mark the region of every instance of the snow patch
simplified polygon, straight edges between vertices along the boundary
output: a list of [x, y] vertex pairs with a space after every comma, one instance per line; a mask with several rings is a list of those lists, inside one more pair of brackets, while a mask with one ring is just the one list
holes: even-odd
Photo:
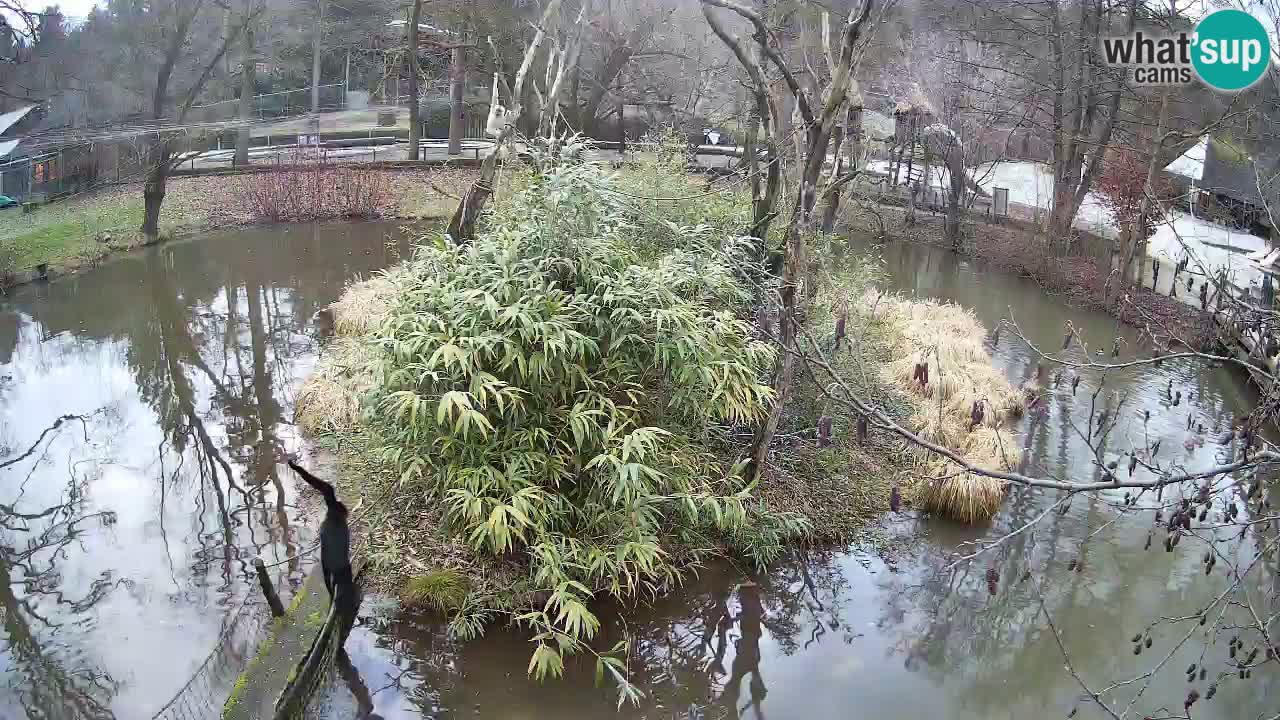
[[1229, 282], [1243, 288], [1260, 286], [1263, 274], [1259, 259], [1265, 261], [1270, 253], [1266, 239], [1203, 220], [1180, 211], [1173, 211], [1168, 221], [1156, 226], [1155, 233], [1148, 241], [1148, 255], [1175, 263], [1185, 257], [1189, 257], [1189, 269], [1196, 273], [1214, 276], [1224, 271]]
[[1208, 139], [1206, 135], [1195, 145], [1165, 166], [1164, 171], [1198, 181], [1202, 179], [1208, 143]]
[[0, 114], [0, 134], [6, 132], [10, 127], [18, 122], [38, 106], [31, 105], [4, 114]]

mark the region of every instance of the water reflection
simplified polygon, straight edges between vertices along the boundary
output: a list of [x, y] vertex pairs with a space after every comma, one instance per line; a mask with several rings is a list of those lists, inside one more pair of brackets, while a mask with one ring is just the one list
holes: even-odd
[[[312, 538], [307, 518], [300, 517], [292, 480], [275, 461], [282, 451], [298, 450], [300, 442], [291, 420], [294, 390], [314, 364], [313, 314], [335, 298], [349, 278], [388, 265], [395, 256], [384, 240], [395, 226], [350, 225], [268, 229], [221, 233], [136, 254], [74, 278], [17, 292], [0, 307], [0, 462], [0, 562], [10, 581], [0, 585], [0, 610], [5, 628], [0, 649], [0, 717], [149, 718], [182, 686], [221, 640], [221, 659], [233, 666], [253, 650], [236, 613], [254, 590], [251, 561], [260, 555], [273, 569], [277, 586], [298, 586], [311, 560], [296, 555]], [[86, 417], [53, 433], [28, 457], [19, 457], [55, 419], [68, 413]], [[222, 686], [201, 688], [212, 704], [220, 707], [235, 673]]]
[[[1054, 494], [1014, 490], [990, 527], [964, 528], [907, 513], [887, 520], [888, 557], [836, 550], [797, 557], [758, 577], [728, 565], [707, 568], [678, 594], [644, 607], [606, 612], [601, 647], [627, 634], [634, 642], [628, 670], [647, 695], [639, 707], [614, 711], [615, 693], [593, 684], [594, 665], [581, 659], [569, 663], [565, 679], [540, 685], [526, 678], [528, 640], [498, 627], [478, 642], [456, 644], [437, 620], [384, 611], [355, 632], [348, 648], [383, 717], [623, 718], [750, 718], [941, 717], [961, 719], [1064, 717], [1078, 705], [1078, 718], [1105, 717], [1099, 708], [1079, 701], [1083, 692], [1141, 674], [1169, 656], [1159, 673], [1111, 693], [1120, 710], [1140, 691], [1137, 716], [1164, 706], [1179, 712], [1189, 686], [1181, 672], [1193, 661], [1215, 674], [1229, 670], [1224, 643], [1197, 633], [1194, 620], [1161, 624], [1152, 632], [1153, 650], [1134, 656], [1130, 638], [1158, 617], [1193, 617], [1225, 587], [1225, 574], [1203, 575], [1197, 538], [1188, 538], [1178, 553], [1144, 549], [1153, 513], [1124, 509], [1121, 493], [1076, 498], [974, 564], [952, 567], [957, 548], [1019, 529], [1064, 498]], [[1122, 418], [1106, 441], [1105, 458], [1162, 441], [1161, 458], [1192, 469], [1213, 465], [1219, 446], [1204, 439], [1257, 396], [1231, 371], [1168, 361], [1155, 371], [1107, 377], [1086, 370], [1074, 395], [1066, 385], [1017, 428], [1029, 470], [1078, 478], [1093, 452], [1076, 427], [1103, 406]], [[1064, 323], [1070, 319], [1089, 348], [1108, 347], [1118, 327], [1110, 317], [1071, 309], [1027, 280], [1003, 275], [927, 247], [895, 246], [884, 249], [889, 288], [966, 304], [989, 326], [1013, 314], [1031, 341], [1060, 348]], [[1224, 680], [1215, 700], [1196, 706], [1196, 718], [1269, 718], [1280, 706], [1280, 680], [1269, 670], [1242, 682]], [[995, 352], [995, 364], [1017, 384], [1037, 377], [1035, 356], [1007, 335]], [[314, 716], [344, 719], [356, 704], [348, 687], [336, 684], [328, 688]], [[1259, 539], [1252, 534], [1218, 544], [1223, 553], [1251, 558]], [[1273, 556], [1250, 588], [1275, 594], [1276, 561]], [[1254, 592], [1259, 611], [1271, 618], [1277, 610], [1264, 592]], [[1129, 338], [1121, 357], [1142, 351], [1136, 338]], [[1178, 406], [1166, 394], [1170, 383], [1184, 393]], [[1062, 631], [1062, 649], [1048, 629], [1050, 622]], [[989, 591], [987, 570], [995, 571], [997, 592]]]

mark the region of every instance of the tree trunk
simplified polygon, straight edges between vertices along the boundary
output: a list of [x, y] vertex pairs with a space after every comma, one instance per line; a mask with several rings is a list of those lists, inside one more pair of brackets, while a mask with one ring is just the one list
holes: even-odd
[[162, 205], [165, 198], [170, 159], [168, 140], [159, 140], [153, 146], [154, 163], [148, 170], [144, 184], [144, 220], [139, 230], [151, 241], [159, 236], [159, 222]]
[[[1121, 262], [1117, 282], [1112, 285], [1112, 297], [1108, 299], [1110, 303], [1118, 303], [1129, 283], [1129, 277], [1135, 258], [1145, 257], [1145, 250], [1148, 233], [1147, 229], [1152, 209], [1152, 195], [1155, 182], [1161, 166], [1161, 154], [1165, 138], [1165, 128], [1167, 124], [1169, 92], [1167, 86], [1163, 91], [1156, 130], [1154, 135], [1155, 143], [1148, 166], [1144, 186], [1144, 193], [1136, 220], [1130, 230], [1128, 242], [1124, 242]], [[1137, 280], [1141, 282], [1141, 273], [1137, 273]]]
[[243, 166], [249, 164], [249, 151], [251, 140], [251, 128], [253, 99], [256, 83], [256, 62], [254, 56], [254, 35], [251, 27], [245, 27], [243, 42], [244, 44], [241, 72], [241, 82], [239, 102], [239, 118], [243, 126], [238, 130], [234, 161], [234, 165]]
[[410, 71], [409, 86], [410, 103], [409, 110], [409, 160], [419, 160], [421, 132], [419, 92], [419, 67], [417, 51], [418, 45], [418, 30], [421, 8], [421, 0], [414, 0], [411, 9], [407, 30], [410, 59], [409, 66]]
[[575, 65], [572, 72], [571, 80], [569, 90], [569, 96], [568, 106], [573, 109], [573, 118], [574, 130], [585, 135], [588, 134], [584, 126], [582, 109], [579, 102], [581, 79], [581, 65]]
[[318, 12], [317, 19], [313, 33], [312, 83], [311, 94], [311, 112], [314, 114], [319, 112], [319, 90], [321, 75], [321, 44], [325, 11], [325, 0], [317, 0]]
[[965, 155], [963, 146], [954, 137], [947, 151], [946, 163], [948, 168], [949, 182], [944, 229], [945, 238], [955, 252], [961, 252], [964, 248], [961, 218], [964, 205], [966, 185]]
[[513, 125], [507, 125], [495, 140], [493, 149], [481, 164], [479, 176], [467, 190], [452, 217], [446, 231], [454, 243], [463, 244], [470, 242], [475, 236], [476, 223], [487, 201], [492, 194], [500, 151], [513, 129]]
[[[782, 279], [781, 302], [778, 319], [780, 353], [775, 363], [773, 384], [774, 396], [769, 415], [763, 423], [757, 427], [752, 440], [750, 465], [747, 470], [747, 477], [759, 477], [764, 474], [772, 440], [777, 431], [788, 400], [794, 374], [796, 359], [796, 325], [798, 321], [797, 304], [797, 285], [799, 281], [800, 268], [804, 267], [804, 235], [798, 224], [799, 217], [793, 217], [792, 224], [788, 229]], [[803, 201], [798, 199], [797, 212], [801, 212], [799, 205]]]
[[797, 346], [797, 325], [800, 321], [799, 306], [803, 288], [802, 270], [806, 268], [806, 239], [812, 230], [814, 209], [817, 197], [817, 188], [832, 130], [825, 122], [809, 128], [807, 135], [805, 160], [796, 202], [787, 232], [780, 291], [781, 309], [779, 316], [780, 354], [775, 364], [774, 401], [767, 420], [757, 428], [752, 440], [749, 475], [758, 477], [764, 473], [772, 440], [778, 428], [789, 396], [795, 369]]
[[843, 194], [843, 186], [846, 182], [844, 177], [846, 165], [843, 161], [844, 154], [843, 147], [846, 142], [850, 143], [850, 152], [852, 160], [850, 173], [858, 171], [861, 151], [861, 128], [863, 112], [863, 105], [860, 94], [851, 99], [846, 112], [845, 126], [836, 128], [833, 140], [835, 151], [833, 170], [826, 193], [821, 227], [824, 234], [833, 232]]
[[465, 50], [461, 47], [453, 47], [451, 58], [451, 99], [448, 153], [454, 155], [461, 153], [461, 143], [463, 132], [463, 109], [465, 74]]
[[[830, 233], [834, 227], [835, 220], [838, 210], [840, 193], [837, 189], [832, 189], [824, 198], [820, 230], [824, 233]], [[843, 168], [841, 152], [846, 130], [845, 126], [838, 126], [834, 129], [832, 142], [834, 150], [831, 175], [827, 185], [831, 185], [841, 175]]]

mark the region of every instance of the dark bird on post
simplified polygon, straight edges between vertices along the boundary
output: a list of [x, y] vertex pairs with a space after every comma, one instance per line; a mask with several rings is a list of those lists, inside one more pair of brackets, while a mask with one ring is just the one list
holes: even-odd
[[829, 416], [823, 415], [818, 419], [818, 438], [820, 447], [830, 447], [831, 443], [833, 419]]
[[901, 501], [901, 492], [899, 487], [896, 484], [891, 491], [889, 502], [891, 511], [896, 512], [900, 511]]
[[842, 341], [846, 335], [846, 317], [844, 313], [842, 313], [836, 322], [835, 331], [835, 349], [839, 351]]
[[866, 444], [869, 434], [868, 420], [866, 416], [864, 415], [858, 417], [857, 426], [857, 438], [860, 445]]

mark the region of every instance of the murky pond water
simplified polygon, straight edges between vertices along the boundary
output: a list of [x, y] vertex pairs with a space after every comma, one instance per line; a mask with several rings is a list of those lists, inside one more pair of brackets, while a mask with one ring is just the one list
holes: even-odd
[[[298, 585], [311, 560], [295, 556], [309, 545], [313, 529], [301, 518], [295, 480], [276, 463], [277, 448], [296, 450], [302, 443], [292, 423], [293, 394], [314, 363], [314, 311], [335, 299], [348, 280], [394, 262], [385, 240], [396, 225], [353, 224], [252, 229], [217, 233], [140, 252], [46, 287], [22, 287], [0, 302], [0, 568], [9, 580], [0, 584], [0, 718], [149, 718], [181, 688], [217, 646], [232, 664], [253, 649], [236, 632], [244, 600], [260, 601], [251, 563], [256, 556], [270, 564], [277, 585]], [[209, 681], [189, 697], [222, 705], [235, 673]], [[201, 717], [193, 708], [173, 716]]]
[[[237, 634], [241, 603], [258, 601], [250, 563], [261, 556], [279, 585], [299, 584], [311, 560], [295, 556], [313, 537], [293, 479], [276, 464], [277, 450], [302, 446], [292, 420], [292, 396], [315, 360], [313, 312], [336, 297], [347, 280], [393, 261], [383, 239], [394, 226], [350, 225], [231, 231], [149, 250], [54, 285], [21, 289], [0, 304], [0, 562], [10, 581], [0, 585], [0, 718], [150, 718], [217, 649], [234, 665], [252, 651], [249, 635]], [[1093, 690], [1150, 669], [1191, 629], [1186, 622], [1157, 626], [1152, 649], [1135, 658], [1129, 638], [1155, 619], [1197, 613], [1223, 586], [1223, 573], [1203, 579], [1197, 545], [1170, 554], [1142, 549], [1151, 513], [1120, 513], [1120, 497], [1081, 498], [969, 568], [947, 568], [960, 543], [1002, 535], [1040, 514], [1057, 496], [1015, 491], [990, 528], [969, 529], [904, 513], [887, 528], [899, 540], [889, 562], [874, 554], [834, 550], [797, 558], [760, 577], [727, 565], [709, 568], [679, 593], [643, 609], [607, 614], [602, 635], [635, 639], [630, 673], [646, 694], [639, 708], [614, 709], [615, 693], [595, 686], [589, 663], [571, 663], [565, 679], [539, 686], [524, 675], [530, 648], [523, 637], [496, 629], [475, 643], [458, 644], [434, 619], [402, 614], [373, 598], [348, 644], [349, 656], [313, 706], [316, 717], [655, 718], [876, 717], [1033, 718], [1066, 716], [1083, 692], [1048, 626], [1058, 626], [1071, 668]], [[1254, 399], [1232, 371], [1170, 362], [1145, 376], [1109, 376], [1100, 401], [1115, 403], [1111, 391], [1129, 394], [1123, 422], [1109, 442], [1109, 454], [1160, 438], [1163, 457], [1196, 468], [1214, 463], [1216, 424]], [[1027, 281], [989, 272], [930, 248], [894, 245], [882, 251], [893, 289], [956, 300], [974, 309], [989, 326], [1012, 313], [1033, 340], [1053, 349], [1069, 318], [1093, 347], [1108, 347], [1116, 325], [1105, 316], [1068, 309]], [[1064, 391], [1019, 427], [1032, 467], [1050, 473], [1085, 468], [1086, 444], [1070, 425], [1085, 415], [1100, 376], [1086, 373], [1074, 398]], [[1197, 706], [1196, 718], [1268, 718], [1280, 711], [1280, 672], [1273, 664], [1247, 681], [1225, 681], [1216, 699]], [[1224, 671], [1225, 642], [1210, 647], [1194, 632], [1142, 694], [1140, 712], [1165, 705], [1178, 715], [1188, 686], [1181, 672], [1192, 662]], [[995, 361], [1017, 383], [1036, 374], [1030, 352], [1005, 336]], [[220, 705], [233, 678], [197, 676], [210, 685], [190, 694]], [[1000, 592], [989, 595], [983, 573], [994, 565], [1001, 574]], [[1254, 549], [1249, 541], [1220, 546], [1243, 557]], [[1177, 407], [1164, 395], [1170, 381], [1185, 394]], [[1266, 560], [1265, 582], [1280, 583], [1273, 560]], [[1125, 700], [1146, 684], [1140, 680], [1118, 692]], [[1098, 709], [1083, 705], [1078, 717], [1101, 717]], [[1187, 432], [1189, 413], [1205, 433]], [[1082, 573], [1065, 570], [1071, 560], [1084, 562]], [[36, 441], [64, 414], [72, 417]]]
[[[1107, 717], [1098, 707], [1079, 702], [1083, 692], [1139, 676], [1112, 694], [1119, 712], [1138, 695], [1131, 717], [1180, 715], [1189, 686], [1183, 673], [1192, 662], [1234, 679], [1226, 663], [1226, 642], [1206, 643], [1193, 619], [1156, 625], [1151, 649], [1135, 657], [1131, 638], [1160, 617], [1194, 616], [1227, 584], [1224, 571], [1205, 579], [1199, 559], [1204, 545], [1184, 543], [1176, 553], [1164, 553], [1158, 534], [1151, 550], [1143, 550], [1153, 512], [1121, 512], [1123, 494], [1080, 497], [969, 567], [948, 568], [960, 544], [1007, 534], [1044, 512], [1060, 496], [1014, 490], [990, 528], [966, 528], [905, 513], [890, 522], [896, 548], [889, 562], [874, 554], [835, 550], [793, 559], [761, 577], [727, 566], [710, 568], [678, 594], [638, 610], [608, 614], [601, 633], [610, 640], [626, 633], [635, 641], [629, 672], [646, 694], [639, 707], [614, 710], [615, 693], [595, 685], [590, 663], [571, 663], [564, 679], [540, 685], [525, 676], [530, 648], [523, 636], [498, 629], [465, 645], [450, 639], [441, 623], [371, 603], [347, 646], [351, 657], [313, 707], [315, 717], [650, 718], [1041, 718], [1064, 717], [1079, 703], [1078, 717]], [[1117, 394], [1126, 396], [1121, 422], [1106, 442], [1107, 457], [1161, 440], [1160, 458], [1194, 469], [1211, 466], [1221, 448], [1212, 439], [1256, 397], [1234, 371], [1172, 361], [1149, 373], [1108, 376], [1097, 406], [1116, 407]], [[1110, 348], [1117, 325], [1104, 315], [1070, 309], [1026, 280], [992, 272], [933, 248], [895, 245], [882, 249], [891, 289], [959, 302], [974, 309], [989, 328], [1003, 318], [1015, 317], [1031, 340], [1048, 349], [1060, 348], [1067, 319], [1092, 348]], [[1018, 427], [1031, 470], [1080, 478], [1091, 451], [1074, 424], [1087, 417], [1101, 374], [1085, 372], [1074, 396], [1064, 389]], [[1272, 664], [1247, 680], [1224, 679], [1216, 698], [1195, 706], [1195, 718], [1269, 718], [1280, 711], [1280, 669]], [[1005, 333], [994, 360], [1016, 384], [1036, 375], [1033, 354]], [[1274, 558], [1250, 579], [1258, 612], [1274, 620], [1274, 597], [1280, 585]], [[1222, 551], [1248, 560], [1256, 548], [1251, 538], [1220, 543]], [[983, 575], [993, 566], [1000, 572], [1000, 591], [991, 596]], [[1170, 383], [1184, 395], [1176, 407], [1166, 393]], [[1139, 675], [1159, 666], [1150, 683]], [[1049, 627], [1062, 631], [1060, 647]]]

